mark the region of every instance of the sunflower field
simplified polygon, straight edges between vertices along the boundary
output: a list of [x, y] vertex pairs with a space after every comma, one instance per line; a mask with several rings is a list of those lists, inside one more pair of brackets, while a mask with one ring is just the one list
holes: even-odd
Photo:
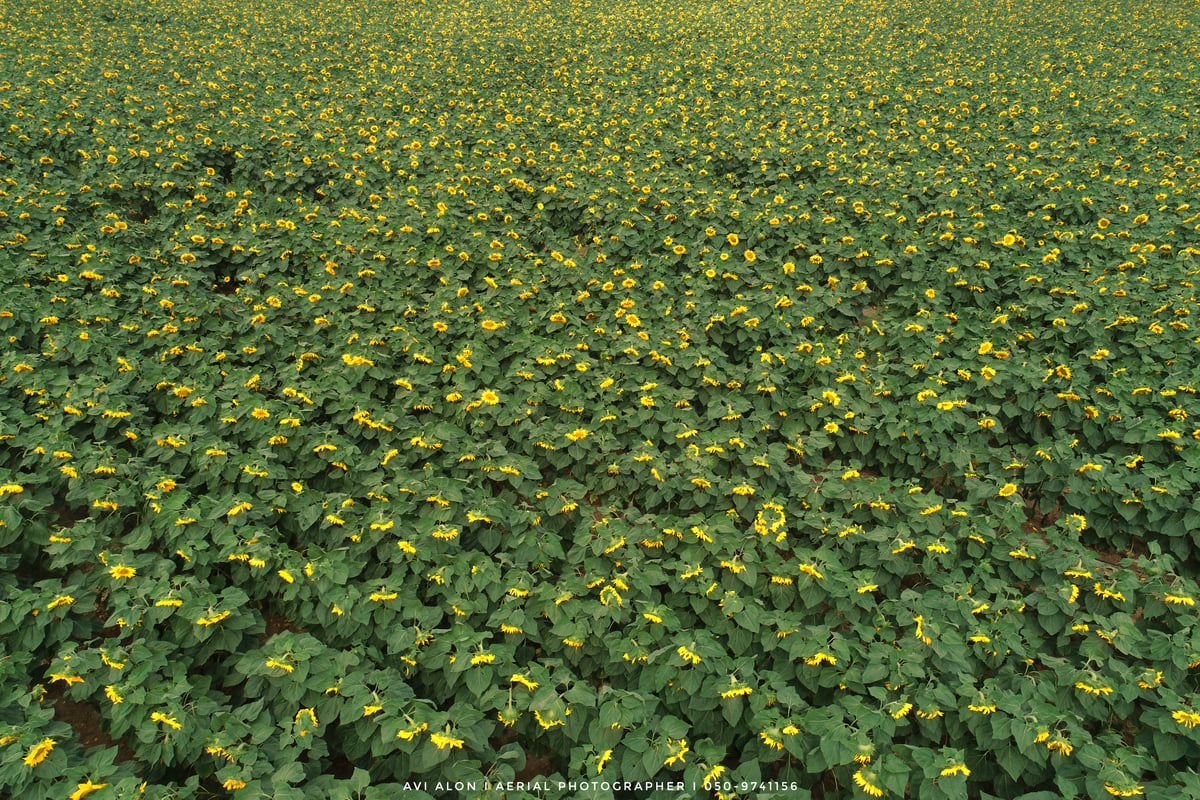
[[16, 798], [742, 798], [1191, 798], [1200, 794], [1200, 500], [1200, 26], [1195, 3], [872, 0], [374, 0], [73, 1], [6, 5], [0, 31], [0, 795]]

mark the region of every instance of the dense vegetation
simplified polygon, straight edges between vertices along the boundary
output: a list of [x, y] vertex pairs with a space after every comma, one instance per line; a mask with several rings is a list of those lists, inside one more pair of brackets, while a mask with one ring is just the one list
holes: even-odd
[[[646, 0], [185, 3], [174, 0], [9, 5], [0, 25], [0, 794], [23, 798], [571, 797], [558, 781], [656, 782], [663, 788], [589, 788], [595, 797], [1193, 797], [1200, 793], [1197, 446], [1200, 41], [1194, 3], [989, 3]], [[437, 781], [476, 782], [475, 791], [437, 788]], [[484, 789], [519, 777], [536, 788]]]

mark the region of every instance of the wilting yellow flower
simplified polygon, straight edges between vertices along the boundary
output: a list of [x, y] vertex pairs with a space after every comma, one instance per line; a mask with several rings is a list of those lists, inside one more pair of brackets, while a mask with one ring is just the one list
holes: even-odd
[[1146, 669], [1138, 682], [1138, 687], [1145, 689], [1152, 689], [1161, 685], [1163, 678], [1162, 672], [1151, 669]]
[[515, 674], [509, 680], [514, 683], [519, 683], [532, 691], [540, 685], [538, 682], [532, 680], [521, 674]]
[[968, 776], [972, 773], [964, 764], [953, 764], [941, 770], [940, 775], [947, 777], [962, 774], [960, 775]]
[[154, 712], [150, 715], [152, 720], [166, 725], [176, 730], [180, 730], [182, 728], [182, 724], [175, 718], [166, 716], [166, 715], [160, 712]]
[[[541, 710], [535, 710], [534, 714], [537, 721], [542, 728], [548, 730], [557, 726], [565, 726], [565, 720], [559, 718], [557, 712], [550, 711], [544, 717]], [[569, 708], [566, 713], [570, 714]]]
[[397, 734], [397, 738], [401, 738], [410, 741], [422, 732], [428, 729], [428, 723], [421, 723], [407, 729], [399, 731]]
[[722, 765], [715, 765], [704, 777], [702, 782], [706, 784], [712, 782], [726, 771], [726, 767]]
[[65, 683], [69, 686], [75, 683], [83, 683], [83, 677], [63, 674], [55, 673], [51, 675], [51, 683], [60, 681]]
[[208, 754], [225, 758], [228, 762], [233, 762], [234, 758], [225, 748], [217, 746], [207, 746], [204, 751]]
[[686, 740], [682, 739], [678, 740], [673, 740], [668, 738], [668, 744], [674, 748], [679, 748], [663, 761], [665, 766], [670, 766], [678, 762], [686, 762], [685, 756], [689, 751], [689, 747]]
[[1105, 686], [1101, 687], [1096, 687], [1081, 681], [1077, 681], [1074, 685], [1077, 689], [1083, 690], [1084, 692], [1089, 694], [1104, 695], [1111, 694], [1114, 690], [1110, 687]]
[[760, 737], [766, 746], [776, 749], [783, 749], [783, 744], [780, 740], [776, 739], [767, 732], [761, 732]]
[[1064, 756], [1070, 756], [1074, 748], [1067, 740], [1060, 738], [1056, 738], [1045, 743], [1049, 750], [1060, 753]]
[[77, 785], [77, 789], [69, 795], [69, 800], [81, 800], [83, 797], [108, 785], [107, 783], [95, 784], [90, 779]]

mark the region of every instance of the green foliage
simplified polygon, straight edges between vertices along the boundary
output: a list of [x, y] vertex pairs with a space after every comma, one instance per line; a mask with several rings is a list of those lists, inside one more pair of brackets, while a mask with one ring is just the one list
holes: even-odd
[[[575, 796], [564, 781], [681, 782], [690, 797], [1192, 797], [1199, 788], [1197, 583], [1200, 473], [1197, 328], [1197, 51], [1194, 10], [1123, 2], [1099, 15], [1078, 2], [1004, 17], [986, 4], [587, 2], [204, 4], [102, 0], [84, 7], [20, 8], [0, 22], [0, 337], [0, 790], [14, 797], [426, 798], [538, 776], [542, 785], [506, 795]], [[97, 710], [108, 747], [84, 739], [71, 707]]]

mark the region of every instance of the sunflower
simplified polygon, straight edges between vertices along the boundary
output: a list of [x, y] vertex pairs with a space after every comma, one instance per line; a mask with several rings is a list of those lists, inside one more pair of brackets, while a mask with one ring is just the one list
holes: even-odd
[[1192, 711], [1182, 710], [1178, 710], [1172, 713], [1172, 718], [1178, 723], [1188, 728], [1194, 727], [1200, 723], [1200, 715]]
[[672, 754], [664, 760], [664, 766], [671, 766], [678, 762], [686, 762], [686, 755], [690, 749], [685, 739], [675, 740], [668, 738], [668, 745], [672, 747]]
[[107, 786], [107, 783], [95, 784], [89, 778], [86, 782], [78, 784], [76, 790], [69, 795], [69, 800], [81, 800], [84, 796]]
[[46, 738], [32, 747], [26, 755], [23, 760], [26, 766], [32, 767], [41, 763], [53, 749], [57, 741], [51, 738]]
[[884, 793], [883, 789], [874, 782], [879, 778], [873, 770], [868, 771], [864, 774], [865, 767], [861, 767], [853, 776], [854, 782], [866, 793], [874, 797], [881, 797]]

